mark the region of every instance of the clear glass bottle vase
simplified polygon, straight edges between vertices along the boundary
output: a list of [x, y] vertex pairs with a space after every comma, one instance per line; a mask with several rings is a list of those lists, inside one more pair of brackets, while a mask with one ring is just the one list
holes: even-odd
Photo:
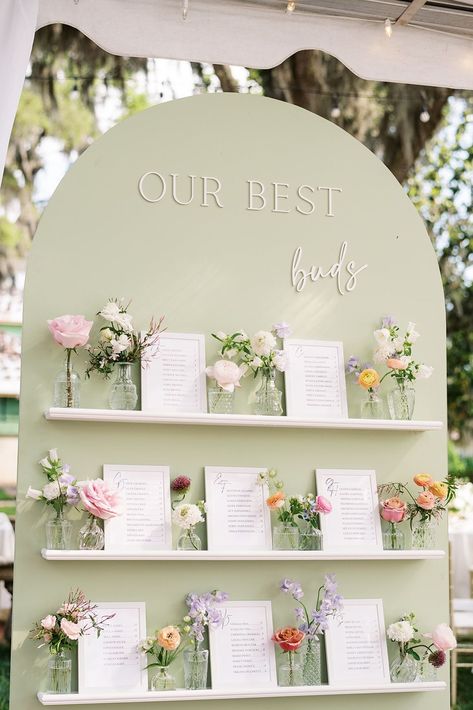
[[415, 401], [415, 389], [409, 382], [403, 379], [399, 379], [395, 388], [389, 392], [387, 398], [389, 411], [391, 419], [398, 420], [411, 420], [413, 416]]
[[219, 414], [232, 414], [234, 405], [234, 392], [229, 392], [217, 386], [208, 389], [208, 404], [210, 413]]
[[303, 679], [303, 672], [302, 665], [300, 661], [300, 656], [293, 651], [288, 651], [283, 654], [280, 666], [279, 665], [278, 681], [278, 685], [284, 687], [302, 686], [304, 684]]
[[104, 547], [104, 532], [100, 522], [94, 516], [90, 515], [84, 526], [82, 526], [79, 532], [79, 549], [84, 550], [102, 550]]
[[375, 391], [373, 391], [368, 393], [368, 399], [364, 400], [361, 405], [361, 419], [386, 419], [386, 412], [384, 403], [382, 399]]
[[261, 384], [255, 395], [254, 413], [257, 415], [276, 416], [281, 415], [283, 411], [281, 402], [282, 398], [282, 392], [277, 388], [275, 380], [276, 374], [275, 368], [262, 371], [262, 379]]
[[69, 521], [65, 519], [62, 512], [61, 512], [56, 515], [56, 517], [46, 522], [46, 548], [49, 550], [66, 550], [70, 549], [72, 525]]
[[168, 691], [176, 689], [176, 684], [174, 676], [171, 673], [168, 666], [159, 666], [156, 671], [151, 680], [150, 687], [151, 691]]
[[421, 549], [430, 550], [435, 548], [435, 522], [429, 519], [415, 521], [412, 524], [412, 549]]
[[404, 653], [399, 653], [392, 662], [390, 666], [390, 673], [392, 682], [409, 683], [415, 681], [418, 673], [418, 663], [410, 654]]
[[323, 549], [323, 534], [319, 529], [307, 524], [306, 526], [299, 529], [299, 542], [298, 549], [301, 551], [314, 551]]
[[405, 550], [405, 536], [403, 532], [398, 527], [395, 523], [389, 523], [388, 529], [383, 532], [383, 550]]
[[57, 694], [66, 694], [71, 693], [72, 669], [72, 662], [65, 651], [61, 651], [56, 654], [50, 654], [48, 662], [47, 692]]
[[273, 527], [272, 546], [274, 550], [299, 550], [299, 531], [298, 527], [287, 523], [279, 523]]
[[131, 363], [118, 362], [116, 365], [116, 375], [111, 387], [109, 397], [109, 405], [112, 410], [135, 410], [138, 399], [137, 390], [135, 385], [132, 380], [131, 373]]
[[56, 407], [69, 408], [78, 408], [80, 405], [80, 388], [81, 382], [79, 374], [75, 371], [71, 362], [72, 349], [66, 349], [66, 359], [63, 368], [57, 374], [54, 383], [53, 405]]
[[303, 659], [302, 663], [303, 679], [303, 684], [308, 686], [319, 685], [321, 684], [321, 644], [319, 639], [316, 635], [315, 637], [306, 637], [304, 644], [302, 653]]
[[181, 534], [178, 539], [177, 546], [177, 550], [182, 550], [193, 551], [202, 549], [202, 542], [200, 538], [193, 527], [186, 530], [183, 530]]
[[195, 690], [207, 688], [208, 660], [209, 650], [201, 650], [198, 648], [191, 649], [187, 649], [183, 652], [184, 674], [184, 683], [185, 689]]

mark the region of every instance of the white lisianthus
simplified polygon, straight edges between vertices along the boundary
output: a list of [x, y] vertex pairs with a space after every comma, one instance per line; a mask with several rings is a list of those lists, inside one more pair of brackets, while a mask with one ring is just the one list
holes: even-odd
[[230, 359], [234, 358], [238, 353], [237, 349], [233, 348], [226, 350], [224, 354], [225, 358]]
[[130, 339], [125, 334], [121, 334], [118, 338], [115, 338], [110, 341], [111, 343], [112, 351], [115, 355], [125, 351], [129, 347], [130, 343]]
[[263, 363], [261, 359], [262, 358], [256, 357], [250, 362], [250, 367], [256, 369], [262, 366]]
[[199, 523], [204, 521], [201, 511], [197, 505], [182, 503], [176, 507], [172, 514], [172, 522], [182, 529], [189, 529]]
[[415, 343], [421, 335], [415, 330], [416, 324], [412, 322], [409, 322], [407, 328], [407, 339], [408, 339], [410, 343]]
[[43, 495], [41, 490], [35, 489], [30, 486], [29, 486], [28, 490], [26, 494], [26, 497], [35, 500], [39, 500], [41, 499]]
[[117, 319], [120, 315], [120, 309], [118, 303], [114, 301], [108, 301], [99, 314], [101, 316], [106, 320], [113, 322], [117, 322]]
[[374, 337], [376, 341], [379, 345], [386, 345], [391, 339], [390, 330], [386, 328], [382, 328], [375, 331], [374, 332]]
[[269, 356], [271, 352], [276, 346], [276, 339], [274, 335], [270, 332], [261, 330], [256, 333], [250, 340], [251, 346], [254, 352], [258, 356]]
[[46, 500], [53, 500], [57, 498], [61, 495], [61, 486], [56, 480], [45, 485], [43, 488], [42, 494]]
[[426, 379], [430, 378], [433, 372], [434, 368], [430, 366], [423, 364], [421, 364], [418, 369], [418, 371], [417, 376], [421, 379]]
[[248, 340], [248, 336], [245, 332], [241, 330], [238, 335], [234, 338], [234, 342], [239, 343], [241, 343], [247, 340]]
[[274, 357], [273, 360], [274, 365], [278, 371], [284, 372], [286, 367], [287, 362], [286, 353], [283, 351], [278, 351]]
[[387, 635], [390, 640], [400, 643], [407, 643], [413, 639], [415, 634], [415, 630], [409, 621], [401, 620], [390, 625], [387, 630]]
[[104, 328], [100, 333], [100, 339], [103, 341], [111, 341], [113, 337], [113, 333], [111, 329], [107, 328]]
[[375, 350], [373, 358], [375, 363], [384, 363], [387, 359], [391, 357], [393, 353], [392, 345], [388, 343], [384, 345], [379, 345], [377, 349]]

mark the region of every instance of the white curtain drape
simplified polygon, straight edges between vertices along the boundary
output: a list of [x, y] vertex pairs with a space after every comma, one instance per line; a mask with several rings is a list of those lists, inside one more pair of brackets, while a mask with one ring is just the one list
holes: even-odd
[[3, 174], [7, 149], [12, 128], [19, 101], [30, 56], [37, 21], [39, 0], [0, 0], [0, 183]]

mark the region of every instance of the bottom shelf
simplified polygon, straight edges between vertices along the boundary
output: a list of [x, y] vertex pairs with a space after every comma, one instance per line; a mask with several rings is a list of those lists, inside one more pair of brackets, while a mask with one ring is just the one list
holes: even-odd
[[278, 697], [320, 696], [386, 693], [440, 691], [446, 689], [446, 682], [414, 682], [412, 683], [394, 683], [360, 686], [355, 685], [337, 686], [330, 685], [312, 686], [282, 687], [246, 690], [234, 689], [218, 690], [214, 689], [192, 690], [179, 689], [174, 691], [155, 691], [128, 693], [90, 694], [81, 694], [77, 693], [65, 694], [38, 693], [38, 699], [42, 705], [81, 705], [127, 703], [138, 703], [162, 701], [208, 700], [221, 699], [240, 699]]

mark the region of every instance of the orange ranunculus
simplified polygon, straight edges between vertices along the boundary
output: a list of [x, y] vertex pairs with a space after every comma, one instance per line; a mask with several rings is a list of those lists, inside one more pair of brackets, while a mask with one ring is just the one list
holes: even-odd
[[358, 384], [365, 389], [370, 389], [378, 387], [380, 383], [380, 378], [378, 372], [374, 369], [368, 368], [363, 370], [360, 374], [358, 378]]
[[278, 630], [273, 634], [272, 639], [274, 642], [278, 644], [283, 651], [297, 651], [300, 647], [305, 637], [305, 633], [294, 627], [286, 627]]
[[428, 474], [426, 473], [422, 473], [415, 475], [413, 479], [414, 483], [419, 486], [425, 488], [429, 487], [430, 485], [433, 481], [432, 477]]
[[176, 650], [179, 646], [181, 642], [181, 638], [180, 634], [179, 629], [173, 626], [167, 626], [160, 630], [157, 635], [157, 641], [159, 645], [163, 648], [168, 651], [172, 651]]
[[435, 496], [441, 500], [444, 500], [447, 496], [448, 492], [448, 488], [447, 484], [441, 481], [432, 481], [428, 486], [428, 490]]
[[435, 506], [436, 500], [434, 495], [428, 490], [425, 490], [421, 493], [420, 493], [416, 500], [417, 505], [421, 508], [425, 510], [432, 510]]
[[285, 492], [279, 491], [267, 498], [266, 503], [270, 510], [276, 510], [284, 506], [285, 496]]

